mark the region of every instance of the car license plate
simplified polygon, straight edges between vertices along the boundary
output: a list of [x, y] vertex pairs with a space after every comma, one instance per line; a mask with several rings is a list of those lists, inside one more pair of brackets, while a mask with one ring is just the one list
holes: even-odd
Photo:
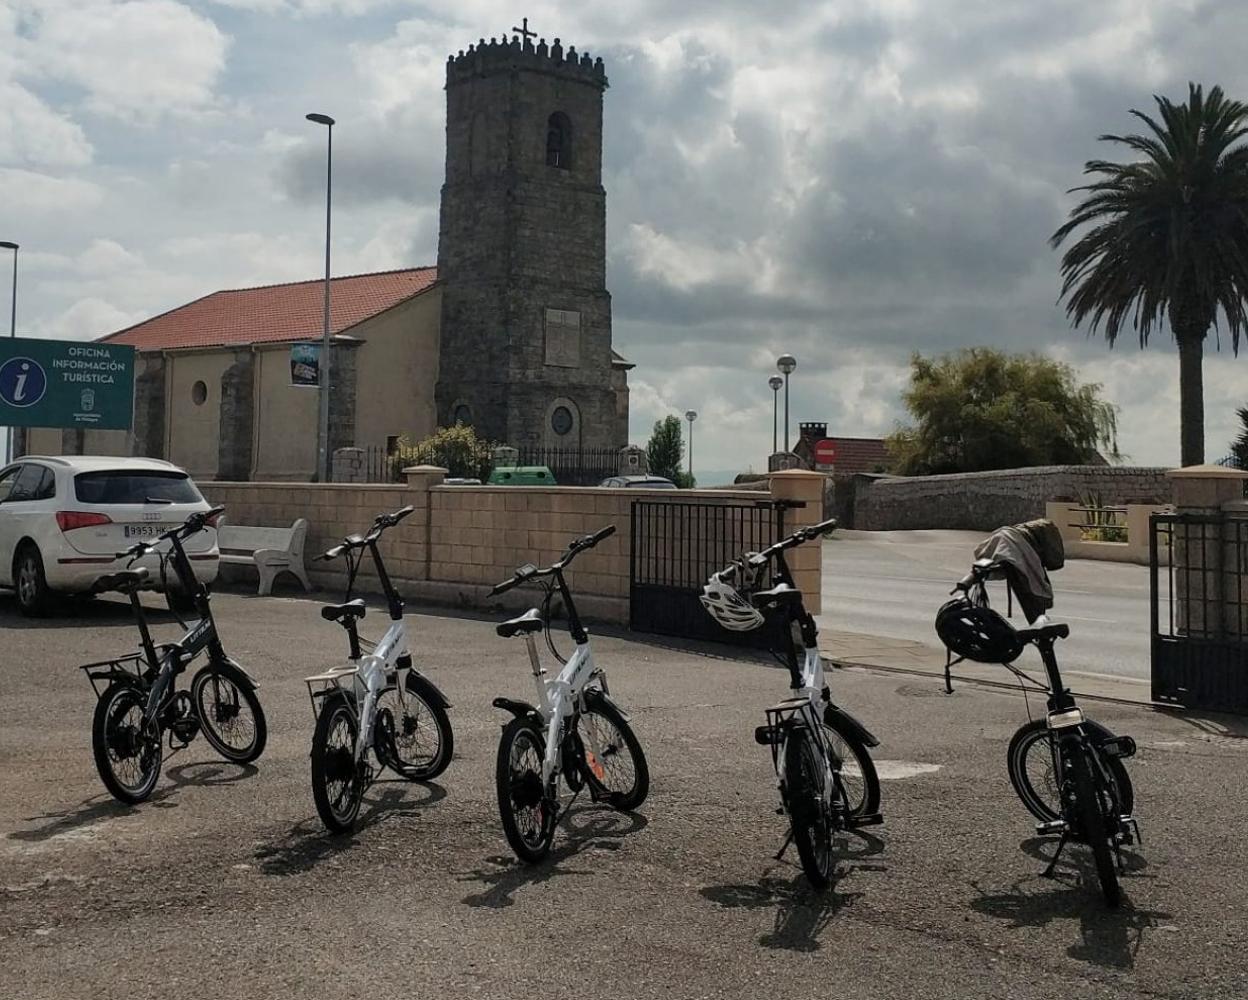
[[124, 536], [128, 539], [134, 538], [143, 539], [155, 538], [171, 529], [172, 525], [158, 524], [126, 524], [124, 528]]

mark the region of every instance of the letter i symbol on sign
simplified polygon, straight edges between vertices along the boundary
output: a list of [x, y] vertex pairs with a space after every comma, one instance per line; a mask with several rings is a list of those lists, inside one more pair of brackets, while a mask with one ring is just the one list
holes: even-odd
[[22, 364], [19, 369], [21, 373], [16, 380], [13, 401], [20, 404], [25, 398], [25, 393], [24, 389], [30, 366], [28, 362]]

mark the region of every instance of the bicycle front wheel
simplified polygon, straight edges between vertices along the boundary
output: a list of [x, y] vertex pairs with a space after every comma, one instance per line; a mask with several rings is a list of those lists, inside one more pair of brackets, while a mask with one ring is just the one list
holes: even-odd
[[496, 772], [496, 787], [501, 820], [508, 843], [519, 858], [528, 863], [537, 863], [545, 858], [552, 844], [556, 817], [543, 788], [542, 776], [546, 739], [535, 723], [527, 718], [513, 718], [503, 729], [498, 750]]
[[630, 811], [637, 809], [647, 797], [649, 788], [648, 764], [637, 737], [619, 709], [611, 702], [599, 696], [586, 696], [586, 708], [577, 719], [577, 730], [583, 755], [579, 762], [584, 776], [597, 797], [604, 799], [617, 810]]
[[[1039, 719], [1022, 726], [1011, 739], [1007, 752], [1007, 765], [1011, 783], [1023, 804], [1038, 819], [1045, 822], [1057, 820], [1061, 813], [1061, 800], [1058, 777], [1055, 771], [1055, 755], [1050, 731], [1046, 720]], [[1115, 789], [1113, 789], [1121, 814], [1130, 815], [1134, 812], [1133, 786], [1127, 770], [1120, 759], [1101, 755]], [[1091, 720], [1086, 720], [1084, 725], [1094, 745], [1112, 737], [1111, 731]]]
[[358, 735], [358, 721], [353, 707], [344, 695], [328, 698], [320, 711], [313, 737], [311, 755], [311, 777], [314, 801], [320, 818], [331, 834], [349, 832], [354, 826], [363, 797], [363, 776], [355, 766], [354, 751]]
[[830, 712], [825, 715], [823, 723], [823, 736], [834, 757], [834, 762], [839, 765], [841, 782], [845, 793], [846, 813], [848, 820], [879, 813], [881, 797], [878, 775], [868, 748], [862, 741], [840, 718]]
[[826, 770], [810, 732], [804, 728], [794, 728], [787, 735], [784, 754], [784, 800], [791, 824], [793, 839], [808, 880], [820, 892], [830, 884], [833, 867], [833, 823], [823, 796]]
[[1121, 900], [1121, 890], [1118, 880], [1113, 842], [1116, 818], [1111, 822], [1107, 800], [1108, 792], [1099, 788], [1093, 772], [1092, 762], [1084, 752], [1078, 752], [1070, 762], [1075, 798], [1075, 810], [1082, 840], [1091, 848], [1099, 881], [1107, 903], [1112, 907], [1118, 906]]
[[227, 664], [209, 664], [196, 673], [191, 686], [191, 697], [205, 737], [211, 746], [225, 759], [235, 764], [246, 764], [258, 758], [264, 750], [267, 738], [266, 719], [252, 686], [240, 672]]
[[92, 745], [97, 769], [106, 788], [119, 801], [132, 805], [146, 800], [152, 792], [159, 777], [163, 754], [160, 732], [145, 728], [143, 716], [146, 704], [146, 692], [130, 684], [114, 683], [106, 690], [97, 703], [93, 720]]
[[410, 781], [432, 780], [446, 770], [453, 756], [453, 732], [448, 714], [427, 680], [414, 674], [408, 674], [404, 697], [400, 699], [397, 688], [389, 687], [382, 691], [377, 703], [376, 742], [381, 760], [396, 773]]

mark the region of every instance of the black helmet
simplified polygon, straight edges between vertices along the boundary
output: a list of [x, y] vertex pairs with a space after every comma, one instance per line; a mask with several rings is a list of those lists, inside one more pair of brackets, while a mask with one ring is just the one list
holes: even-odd
[[1011, 624], [990, 607], [976, 605], [963, 595], [945, 603], [938, 611], [935, 622], [935, 630], [948, 649], [957, 657], [983, 663], [1009, 664], [1021, 654], [1024, 644]]

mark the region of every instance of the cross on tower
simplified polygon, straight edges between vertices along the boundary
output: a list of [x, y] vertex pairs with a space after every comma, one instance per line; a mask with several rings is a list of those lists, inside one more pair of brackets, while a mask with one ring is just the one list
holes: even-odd
[[529, 31], [527, 25], [527, 17], [525, 17], [522, 22], [522, 27], [518, 28], [513, 25], [512, 32], [519, 34], [526, 43], [529, 37], [536, 37], [536, 32]]

